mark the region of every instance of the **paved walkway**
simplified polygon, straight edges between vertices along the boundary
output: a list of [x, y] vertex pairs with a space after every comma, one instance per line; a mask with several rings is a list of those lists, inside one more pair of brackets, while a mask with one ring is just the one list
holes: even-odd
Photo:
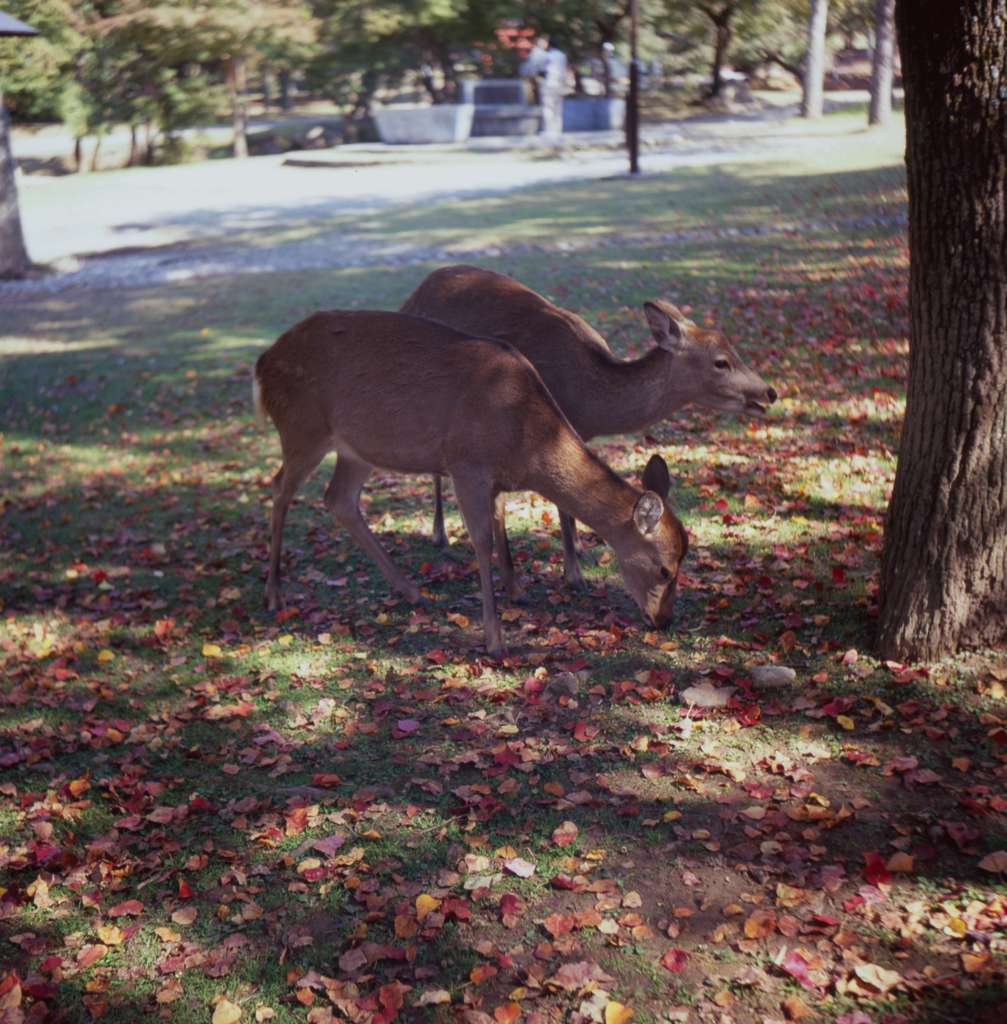
[[[19, 180], [23, 223], [31, 257], [55, 271], [30, 281], [0, 283], [0, 297], [56, 292], [71, 288], [148, 284], [220, 274], [332, 266], [340, 263], [339, 233], [346, 234], [345, 215], [496, 193], [565, 181], [599, 179], [627, 173], [627, 161], [620, 133], [566, 135], [559, 149], [544, 149], [540, 140], [476, 140], [462, 145], [393, 147], [367, 144], [294, 154], [58, 177], [30, 176]], [[827, 145], [849, 144], [828, 124], [809, 132], [807, 123], [794, 121], [787, 110], [769, 109], [750, 115], [697, 118], [645, 131], [641, 159], [644, 174], [718, 162], [786, 157]], [[437, 258], [441, 254], [433, 247], [396, 245], [372, 239], [354, 240], [351, 263]], [[311, 226], [302, 240], [285, 237], [293, 224]]]

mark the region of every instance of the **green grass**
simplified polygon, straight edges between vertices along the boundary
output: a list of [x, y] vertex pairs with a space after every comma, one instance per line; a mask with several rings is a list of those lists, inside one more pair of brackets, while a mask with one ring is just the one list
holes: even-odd
[[[489, 1014], [510, 1001], [557, 1020], [587, 997], [551, 982], [562, 964], [594, 960], [614, 979], [600, 986], [646, 1021], [661, 1021], [674, 1005], [709, 1015], [726, 990], [737, 1022], [781, 1016], [780, 1000], [801, 990], [778, 965], [785, 949], [819, 950], [829, 970], [828, 1002], [800, 993], [826, 1017], [895, 1005], [848, 993], [851, 963], [876, 963], [906, 976], [897, 1007], [909, 1021], [981, 1019], [1003, 979], [1003, 884], [977, 861], [1007, 844], [996, 662], [962, 657], [909, 680], [869, 656], [884, 506], [894, 467], [907, 347], [903, 175], [892, 140], [873, 136], [824, 161], [729, 165], [370, 215], [354, 227], [366, 239], [433, 240], [480, 264], [510, 272], [588, 318], [627, 356], [648, 346], [640, 303], [663, 294], [724, 331], [784, 397], [768, 420], [750, 425], [691, 410], [639, 438], [600, 439], [596, 448], [621, 472], [635, 475], [656, 448], [674, 469], [673, 498], [693, 538], [677, 625], [663, 635], [642, 626], [603, 545], [588, 535], [584, 594], [563, 587], [555, 514], [536, 496], [514, 495], [508, 523], [530, 600], [505, 616], [511, 656], [500, 665], [484, 658], [473, 556], [452, 505], [448, 554], [429, 545], [429, 483], [377, 473], [366, 490], [367, 516], [397, 561], [423, 582], [426, 602], [410, 610], [323, 513], [324, 466], [293, 506], [286, 528], [286, 619], [261, 610], [270, 478], [277, 464], [276, 438], [252, 423], [247, 380], [256, 354], [283, 329], [317, 307], [396, 308], [434, 263], [330, 269], [7, 302], [0, 367], [0, 593], [4, 772], [0, 784], [0, 960], [19, 971], [26, 1004], [41, 1002], [71, 1019], [205, 1021], [224, 994], [252, 1021], [259, 1006], [292, 1023], [325, 1006], [371, 1018], [384, 985], [410, 985], [399, 1019], [453, 1020], [449, 1005], [413, 1006], [430, 989]], [[704, 673], [742, 680], [749, 666], [776, 660], [796, 667], [800, 685], [703, 716], [677, 697]], [[858, 902], [865, 852], [888, 856], [906, 846], [917, 860], [877, 904]], [[800, 931], [746, 939], [743, 922], [758, 905], [798, 919]], [[76, 959], [107, 925], [138, 929], [83, 970]], [[587, 923], [552, 941], [542, 920], [596, 909], [614, 932]], [[576, 699], [542, 697], [537, 690], [568, 669], [582, 674]], [[860, 936], [845, 962], [817, 913]], [[417, 923], [416, 896], [452, 901], [456, 912]], [[512, 892], [526, 905], [511, 929], [500, 920], [499, 897]], [[945, 933], [948, 906], [968, 919], [969, 939]], [[901, 782], [907, 755], [940, 781]], [[672, 945], [690, 953], [680, 975], [658, 963]], [[572, 846], [556, 847], [551, 835], [566, 820], [579, 829]], [[964, 972], [960, 955], [989, 949], [989, 964]], [[504, 866], [516, 855], [536, 867], [526, 880]], [[777, 903], [779, 882], [802, 892], [794, 906]], [[367, 967], [339, 962], [354, 949], [369, 949]], [[339, 834], [343, 845], [319, 854], [310, 843]], [[140, 913], [113, 918], [108, 911], [133, 898]], [[954, 975], [960, 1010], [938, 980]], [[767, 983], [753, 986], [742, 971], [764, 969]], [[786, 222], [794, 227], [768, 236], [752, 229]]]

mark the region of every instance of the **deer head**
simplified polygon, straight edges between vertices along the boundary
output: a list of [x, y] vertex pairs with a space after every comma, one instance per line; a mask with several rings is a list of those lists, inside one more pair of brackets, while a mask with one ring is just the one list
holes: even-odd
[[758, 416], [764, 415], [768, 406], [777, 400], [777, 392], [745, 364], [738, 354], [719, 332], [700, 328], [668, 301], [660, 300], [644, 304], [644, 311], [653, 336], [658, 346], [674, 356], [673, 370], [678, 388], [684, 390], [683, 382], [687, 384], [690, 397], [699, 405], [721, 411], [742, 412]]
[[680, 565], [688, 550], [688, 535], [667, 501], [671, 478], [667, 466], [659, 455], [652, 455], [642, 475], [643, 492], [636, 501], [626, 542], [615, 545], [626, 587], [647, 620], [659, 629], [665, 627], [672, 619]]

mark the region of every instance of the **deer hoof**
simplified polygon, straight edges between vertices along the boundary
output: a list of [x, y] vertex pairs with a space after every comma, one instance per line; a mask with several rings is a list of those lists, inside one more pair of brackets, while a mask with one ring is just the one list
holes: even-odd
[[567, 585], [575, 589], [583, 589], [586, 585], [579, 566], [575, 564], [574, 566], [565, 568], [564, 573], [564, 578]]

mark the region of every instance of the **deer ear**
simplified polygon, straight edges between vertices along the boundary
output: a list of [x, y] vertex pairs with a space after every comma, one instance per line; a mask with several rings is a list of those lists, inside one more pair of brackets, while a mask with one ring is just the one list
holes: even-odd
[[660, 496], [653, 491], [647, 490], [642, 493], [635, 506], [633, 514], [634, 526], [644, 536], [649, 536], [655, 529], [661, 520], [664, 509], [664, 504]]
[[654, 339], [658, 346], [672, 352], [678, 351], [683, 345], [688, 321], [676, 308], [669, 303], [662, 302], [660, 306], [652, 302], [646, 302], [644, 306], [644, 311]]
[[670, 473], [664, 460], [659, 454], [653, 454], [649, 460], [642, 475], [642, 484], [645, 490], [657, 493], [662, 498], [666, 498], [670, 489]]

